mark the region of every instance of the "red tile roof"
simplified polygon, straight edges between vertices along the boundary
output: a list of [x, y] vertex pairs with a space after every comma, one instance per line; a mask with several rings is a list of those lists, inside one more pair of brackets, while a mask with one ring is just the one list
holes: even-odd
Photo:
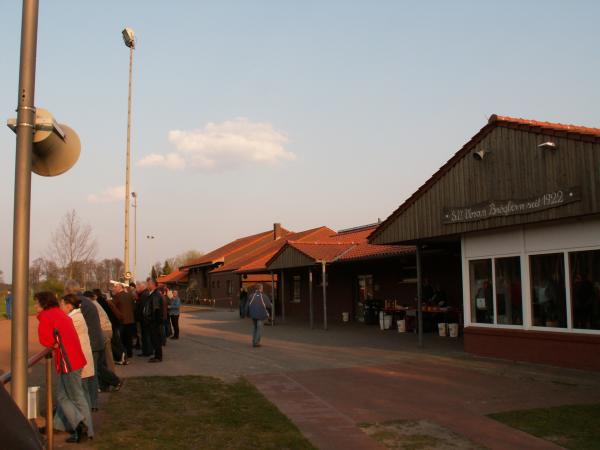
[[319, 242], [308, 243], [300, 242], [289, 242], [288, 245], [294, 248], [303, 254], [317, 262], [325, 261], [326, 262], [331, 262], [344, 253], [355, 246], [357, 244], [347, 243]]
[[384, 257], [398, 256], [398, 255], [414, 253], [416, 248], [413, 246], [385, 245], [375, 245], [367, 243], [363, 243], [354, 247], [350, 250], [339, 257], [337, 261], [348, 261]]
[[496, 122], [498, 124], [503, 124], [523, 125], [530, 128], [538, 128], [546, 130], [595, 136], [600, 138], [600, 128], [594, 128], [575, 125], [548, 122], [517, 118], [506, 116], [499, 116], [494, 114], [490, 117], [489, 122], [490, 123]]
[[183, 283], [187, 282], [188, 274], [187, 270], [175, 270], [169, 274], [158, 277], [157, 280], [158, 284], [176, 283], [178, 282]]
[[474, 147], [494, 129], [499, 126], [510, 128], [521, 129], [534, 133], [567, 136], [572, 139], [581, 140], [590, 140], [594, 142], [600, 142], [600, 129], [581, 126], [531, 120], [493, 114], [489, 119], [487, 124], [476, 134], [436, 172], [406, 200], [384, 221], [369, 235], [369, 242], [373, 242], [380, 233], [390, 225], [393, 221], [413, 204], [441, 178], [447, 173], [464, 157], [469, 154]]
[[300, 241], [314, 239], [319, 239], [323, 237], [331, 235], [334, 231], [324, 226], [300, 232], [287, 234], [283, 239], [271, 241], [249, 253], [242, 255], [213, 270], [212, 273], [216, 273], [230, 271], [236, 271], [239, 273], [258, 272], [256, 271], [266, 270], [266, 262], [285, 245], [288, 240], [293, 240]]
[[[248, 247], [258, 244], [263, 240], [265, 244], [274, 241], [273, 236], [273, 230], [267, 231], [237, 239], [202, 256], [189, 262], [180, 268], [187, 268], [197, 266], [211, 265], [219, 263], [226, 263], [229, 259], [233, 259], [241, 257], [244, 251], [248, 251]], [[282, 228], [282, 238], [292, 233], [291, 232]], [[254, 247], [253, 249], [249, 251], [254, 251]]]
[[378, 225], [374, 224], [335, 233], [313, 242], [307, 240], [300, 242], [291, 240], [267, 261], [267, 265], [272, 261], [287, 248], [291, 247], [309, 258], [314, 260], [315, 263], [323, 261], [329, 263], [360, 260], [395, 256], [414, 252], [415, 248], [411, 246], [387, 245], [376, 245], [368, 243], [367, 238]]

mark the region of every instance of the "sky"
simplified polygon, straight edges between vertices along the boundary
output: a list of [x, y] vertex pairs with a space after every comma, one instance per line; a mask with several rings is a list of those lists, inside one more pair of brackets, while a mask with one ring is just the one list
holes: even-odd
[[[81, 158], [69, 172], [54, 178], [32, 177], [31, 259], [47, 255], [51, 234], [67, 211], [75, 209], [83, 221], [92, 225], [99, 246], [98, 257], [123, 257], [125, 160], [129, 53], [120, 34], [125, 25], [133, 29], [138, 39], [134, 57], [132, 140], [132, 189], [138, 193], [138, 274], [145, 275], [152, 263], [192, 249], [206, 252], [239, 237], [267, 230], [277, 221], [290, 230], [298, 231], [323, 225], [339, 230], [386, 218], [485, 124], [491, 114], [600, 127], [599, 2], [591, 1], [322, 1], [112, 1], [40, 0], [35, 105], [49, 109], [59, 121], [78, 131], [82, 144]], [[3, 49], [0, 59], [0, 106], [3, 120], [14, 116], [17, 98], [21, 10], [20, 1], [3, 3], [0, 28]], [[11, 279], [15, 135], [8, 127], [0, 131], [0, 269]]]

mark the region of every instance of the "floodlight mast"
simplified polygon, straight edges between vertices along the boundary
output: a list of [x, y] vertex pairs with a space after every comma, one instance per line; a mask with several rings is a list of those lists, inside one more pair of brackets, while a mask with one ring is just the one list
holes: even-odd
[[130, 272], [129, 257], [129, 245], [130, 231], [129, 226], [130, 204], [131, 189], [130, 185], [131, 173], [130, 175], [131, 157], [131, 109], [132, 87], [132, 77], [133, 55], [133, 51], [135, 47], [135, 35], [133, 30], [129, 28], [125, 28], [122, 32], [124, 43], [130, 50], [129, 75], [128, 104], [127, 140], [126, 159], [126, 175], [125, 210], [124, 250], [124, 272], [126, 273]]

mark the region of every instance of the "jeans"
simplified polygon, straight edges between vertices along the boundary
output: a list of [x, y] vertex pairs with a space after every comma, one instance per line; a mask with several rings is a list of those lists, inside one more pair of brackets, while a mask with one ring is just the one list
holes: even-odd
[[7, 296], [5, 300], [5, 313], [7, 318], [10, 319], [12, 318], [12, 297], [8, 296]]
[[253, 319], [253, 345], [257, 345], [261, 343], [260, 342], [262, 334], [263, 320]]
[[130, 324], [125, 324], [121, 325], [121, 337], [123, 345], [125, 348], [128, 358], [131, 358], [133, 355], [133, 337], [137, 332], [135, 323]]
[[113, 356], [114, 361], [121, 362], [126, 351], [123, 345], [120, 332], [120, 326], [113, 326], [113, 335], [111, 341], [111, 345]]
[[164, 329], [162, 322], [160, 323], [150, 323], [150, 336], [153, 348], [154, 348], [154, 358], [159, 359], [157, 360], [162, 360], [162, 334], [161, 329], [165, 330]]
[[143, 356], [149, 356], [153, 353], [154, 349], [152, 343], [150, 330], [151, 326], [148, 322], [143, 322], [141, 325], [142, 350]]
[[178, 340], [179, 336], [179, 315], [171, 315], [170, 318], [171, 323], [173, 330], [173, 338]]
[[68, 431], [74, 431], [82, 420], [88, 428], [88, 435], [93, 437], [93, 425], [90, 408], [84, 392], [81, 376], [81, 369], [68, 373], [61, 373], [58, 378], [56, 388], [57, 406], [57, 410], [54, 417], [54, 428], [59, 430]]
[[120, 381], [116, 374], [108, 369], [106, 362], [106, 357], [104, 351], [94, 351], [93, 353], [95, 369], [95, 375], [97, 379], [97, 384], [100, 389], [105, 390], [110, 386], [117, 386]]
[[93, 376], [82, 378], [82, 385], [88, 401], [90, 408], [97, 409], [98, 407], [98, 380], [95, 374]]

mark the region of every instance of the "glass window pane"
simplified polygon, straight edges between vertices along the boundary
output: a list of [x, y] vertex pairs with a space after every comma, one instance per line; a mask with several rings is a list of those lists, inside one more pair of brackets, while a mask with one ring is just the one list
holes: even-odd
[[497, 323], [511, 325], [523, 325], [522, 312], [522, 294], [520, 257], [516, 257], [500, 258], [495, 259], [495, 278]]
[[535, 255], [530, 256], [531, 290], [532, 305], [533, 325], [537, 326], [566, 328], [566, 301], [565, 282], [564, 257], [562, 253], [555, 254]]
[[571, 296], [573, 323], [573, 328], [586, 329], [592, 329], [596, 330], [600, 329], [600, 250], [589, 251], [573, 252], [569, 254], [569, 259], [571, 278]]
[[492, 270], [491, 259], [475, 260], [469, 262], [471, 303], [471, 321], [478, 323], [494, 323], [493, 298], [493, 293], [491, 281], [492, 279]]

